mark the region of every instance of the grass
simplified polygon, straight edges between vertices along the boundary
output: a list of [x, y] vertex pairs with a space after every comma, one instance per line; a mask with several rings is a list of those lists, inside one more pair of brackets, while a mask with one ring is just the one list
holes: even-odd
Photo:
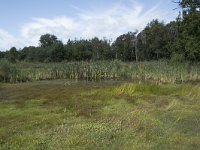
[[51, 63], [33, 63], [19, 62], [15, 64], [11, 64], [4, 61], [0, 61], [0, 82], [15, 83], [30, 81], [46, 80], [63, 79], [73, 79], [77, 80], [82, 79], [90, 81], [105, 80], [120, 80], [143, 81], [141, 82], [148, 81], [153, 81], [159, 83], [182, 83], [195, 82], [200, 81], [200, 64], [191, 64], [186, 62], [184, 63], [172, 63], [165, 61], [137, 62], [139, 63], [133, 62], [109, 61], [85, 62], [73, 62]]
[[69, 80], [55, 80], [51, 81], [41, 81], [28, 83], [8, 84], [0, 84], [0, 150], [15, 149], [45, 149], [98, 149], [106, 149], [110, 150], [115, 149], [160, 149], [164, 150], [173, 149], [177, 150], [200, 149], [200, 85], [184, 84], [175, 85], [173, 84], [160, 85], [152, 83], [142, 83], [138, 84], [129, 82], [111, 81], [92, 82]]

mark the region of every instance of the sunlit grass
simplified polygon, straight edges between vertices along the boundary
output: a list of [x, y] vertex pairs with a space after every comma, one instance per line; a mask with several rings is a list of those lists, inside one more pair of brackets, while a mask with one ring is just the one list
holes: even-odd
[[58, 80], [54, 81], [44, 81], [20, 84], [0, 84], [0, 149], [49, 149], [128, 149], [178, 149], [176, 150], [200, 149], [200, 86], [188, 84], [176, 85], [166, 84], [168, 85], [161, 85], [150, 83], [140, 83], [142, 84], [116, 82], [112, 81], [95, 83], [96, 82], [81, 82], [71, 81]]

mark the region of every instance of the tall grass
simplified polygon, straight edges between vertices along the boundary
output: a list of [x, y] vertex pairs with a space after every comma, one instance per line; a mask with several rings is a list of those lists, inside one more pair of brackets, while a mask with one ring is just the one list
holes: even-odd
[[11, 82], [9, 83], [23, 82], [26, 77], [22, 75], [21, 71], [17, 68], [17, 66], [12, 64], [5, 60], [1, 61], [0, 62], [0, 82], [5, 82], [3, 83]]
[[[200, 80], [200, 64], [192, 65], [188, 63], [172, 63], [165, 61], [141, 62], [136, 63], [134, 62], [109, 61], [98, 61], [96, 62], [73, 62], [51, 63], [46, 64], [44, 63], [27, 63], [23, 62], [11, 65], [13, 69], [17, 68], [18, 72], [11, 70], [8, 74], [6, 82], [12, 81], [11, 78], [14, 78], [18, 82], [41, 80], [64, 79], [74, 79], [79, 80], [77, 79], [94, 80], [107, 80], [112, 79], [116, 80], [119, 79], [143, 81], [154, 81], [160, 83], [173, 83], [194, 82]], [[2, 71], [2, 67], [0, 67], [0, 72]]]

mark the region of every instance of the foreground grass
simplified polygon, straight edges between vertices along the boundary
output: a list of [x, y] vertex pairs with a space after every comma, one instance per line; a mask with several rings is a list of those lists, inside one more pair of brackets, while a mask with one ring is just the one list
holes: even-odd
[[1, 84], [0, 89], [0, 150], [15, 149], [77, 149], [128, 149], [167, 149], [187, 150], [190, 149], [200, 149], [200, 85], [168, 85], [144, 84], [113, 82], [102, 82], [98, 83], [90, 82], [81, 82], [56, 80], [54, 81], [44, 81], [29, 83], [10, 85], [12, 84]]

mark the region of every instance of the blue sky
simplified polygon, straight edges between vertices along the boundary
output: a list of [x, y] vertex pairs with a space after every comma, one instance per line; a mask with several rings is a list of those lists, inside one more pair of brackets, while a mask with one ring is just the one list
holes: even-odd
[[65, 43], [70, 37], [71, 39], [78, 38], [91, 38], [95, 36], [101, 38], [105, 37], [114, 40], [118, 36], [129, 31], [142, 30], [148, 22], [149, 22], [153, 19], [158, 19], [167, 23], [175, 19], [178, 14], [178, 11], [173, 11], [177, 6], [169, 0], [2, 0], [0, 4], [0, 51], [8, 49], [12, 46], [19, 48], [30, 45], [37, 46], [39, 38], [42, 34], [49, 33], [54, 34]]

